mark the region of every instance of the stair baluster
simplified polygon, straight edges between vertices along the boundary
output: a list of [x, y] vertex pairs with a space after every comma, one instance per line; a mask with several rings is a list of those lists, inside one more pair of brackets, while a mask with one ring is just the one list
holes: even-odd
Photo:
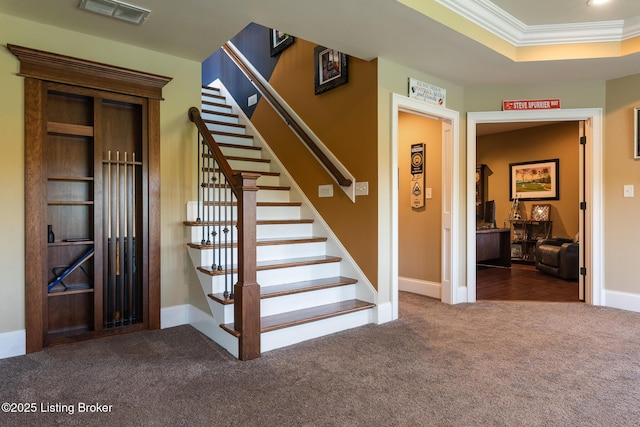
[[[201, 117], [197, 107], [191, 107], [188, 113], [189, 118], [196, 126], [203, 143], [202, 159], [203, 181], [199, 183], [203, 190], [202, 204], [203, 208], [203, 220], [207, 225], [207, 241], [203, 240], [202, 245], [211, 245], [209, 226], [218, 227], [217, 237], [215, 233], [213, 247], [218, 251], [218, 271], [224, 271], [225, 297], [234, 297], [234, 323], [239, 339], [239, 359], [246, 360], [260, 357], [260, 288], [256, 280], [256, 193], [258, 189], [256, 182], [258, 175], [253, 173], [238, 173], [233, 171]], [[234, 258], [233, 236], [229, 234], [234, 221], [234, 205], [238, 208], [237, 233], [237, 267], [233, 266]], [[215, 212], [215, 205], [219, 207], [219, 218], [211, 218], [210, 214]], [[237, 283], [233, 283], [233, 273], [237, 271]], [[224, 244], [222, 240], [221, 230], [224, 234]], [[220, 214], [224, 208], [224, 219]], [[215, 245], [216, 236], [219, 242]]]

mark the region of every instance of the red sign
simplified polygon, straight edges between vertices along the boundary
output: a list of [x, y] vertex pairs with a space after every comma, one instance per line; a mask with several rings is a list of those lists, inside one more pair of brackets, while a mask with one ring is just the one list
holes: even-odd
[[560, 99], [541, 99], [539, 100], [507, 100], [503, 101], [503, 111], [514, 110], [536, 110], [559, 109], [561, 106]]

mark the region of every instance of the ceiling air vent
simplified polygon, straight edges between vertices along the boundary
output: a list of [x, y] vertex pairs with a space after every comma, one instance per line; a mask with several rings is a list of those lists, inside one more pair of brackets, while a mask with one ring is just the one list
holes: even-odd
[[81, 0], [79, 6], [80, 9], [82, 9], [131, 23], [140, 25], [144, 22], [150, 13], [150, 11], [142, 8], [117, 1], [111, 0]]

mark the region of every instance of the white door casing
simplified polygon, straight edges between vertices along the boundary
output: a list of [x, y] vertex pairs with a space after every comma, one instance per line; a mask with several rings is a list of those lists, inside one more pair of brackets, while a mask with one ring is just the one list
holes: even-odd
[[586, 121], [585, 134], [587, 142], [584, 158], [584, 167], [586, 172], [584, 186], [584, 195], [587, 206], [584, 224], [584, 232], [588, 237], [581, 245], [584, 249], [587, 273], [584, 279], [585, 289], [585, 302], [595, 305], [605, 305], [603, 280], [604, 276], [603, 265], [603, 186], [603, 112], [601, 108], [571, 109], [520, 111], [468, 112], [467, 117], [467, 184], [466, 202], [467, 244], [466, 248], [467, 260], [467, 279], [466, 296], [466, 301], [461, 300], [457, 302], [476, 302], [476, 283], [475, 266], [476, 262], [475, 231], [475, 202], [476, 134], [476, 126], [480, 123], [493, 123], [551, 121]]

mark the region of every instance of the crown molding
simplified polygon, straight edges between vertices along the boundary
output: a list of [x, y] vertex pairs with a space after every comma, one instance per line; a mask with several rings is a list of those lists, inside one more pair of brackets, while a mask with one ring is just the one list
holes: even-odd
[[606, 42], [616, 42], [640, 36], [640, 15], [626, 20], [620, 20], [580, 23], [544, 25], [527, 25], [497, 6], [489, 0], [435, 0], [440, 4], [468, 20], [517, 47], [529, 46]]

